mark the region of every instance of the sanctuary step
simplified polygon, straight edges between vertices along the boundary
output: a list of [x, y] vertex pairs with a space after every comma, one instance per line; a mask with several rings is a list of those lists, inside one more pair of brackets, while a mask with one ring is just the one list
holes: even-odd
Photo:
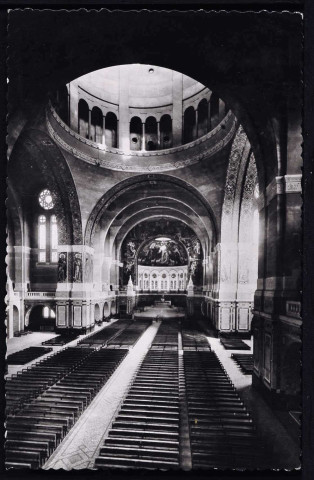
[[154, 302], [154, 306], [158, 308], [167, 308], [171, 307], [171, 301], [167, 300], [161, 301], [163, 300], [155, 300]]
[[193, 468], [255, 468], [259, 463], [261, 445], [259, 440], [251, 417], [215, 353], [206, 351], [184, 351], [184, 367], [189, 420], [192, 461]]
[[220, 341], [224, 348], [228, 350], [250, 350], [250, 347], [244, 342], [240, 339], [232, 338], [220, 338]]
[[77, 338], [78, 338], [79, 334], [76, 332], [66, 332], [43, 342], [42, 341], [42, 345], [61, 346], [71, 342]]
[[253, 355], [251, 354], [231, 354], [231, 358], [235, 359], [234, 360], [239, 366], [241, 370], [244, 374], [252, 374], [254, 365], [253, 360]]
[[[128, 353], [128, 349], [117, 349], [113, 350], [105, 349], [96, 350], [87, 348], [75, 347], [65, 350], [54, 356], [54, 360], [64, 358], [64, 352], [72, 354], [71, 358], [75, 358], [75, 352], [82, 361], [72, 362], [72, 368], [64, 369], [61, 363], [55, 362], [54, 373], [59, 373], [59, 378], [53, 376], [53, 384], [45, 383], [44, 378], [39, 375], [36, 385], [39, 389], [36, 395], [27, 401], [25, 400], [18, 410], [7, 415], [6, 427], [7, 431], [7, 439], [5, 447], [6, 453], [6, 468], [16, 468], [11, 464], [20, 465], [28, 464], [33, 469], [37, 469], [42, 466], [75, 423], [79, 417]], [[45, 369], [49, 376], [49, 370]]]
[[[178, 366], [178, 352], [164, 349], [160, 351], [151, 348], [145, 357], [121, 407], [117, 416], [114, 420], [109, 434], [100, 450], [95, 462], [95, 468], [132, 468], [161, 469], [178, 468], [179, 464], [179, 389]], [[178, 342], [177, 327], [162, 324], [161, 336], [163, 345], [174, 344], [173, 334]]]
[[23, 365], [32, 361], [37, 358], [42, 356], [52, 351], [52, 348], [36, 347], [30, 347], [25, 349], [18, 352], [12, 354], [7, 357], [7, 364], [12, 365]]
[[184, 328], [182, 330], [182, 339], [183, 349], [186, 350], [198, 350], [202, 351], [203, 350], [207, 351], [206, 350], [210, 351], [211, 349], [208, 341], [205, 335], [195, 330]]
[[14, 332], [14, 337], [18, 337], [26, 335], [33, 333], [31, 330], [22, 330]]

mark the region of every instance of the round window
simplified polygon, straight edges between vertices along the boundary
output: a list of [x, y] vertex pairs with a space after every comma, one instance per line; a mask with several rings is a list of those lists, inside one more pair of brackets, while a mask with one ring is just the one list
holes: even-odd
[[50, 210], [50, 209], [54, 208], [54, 204], [51, 193], [48, 189], [44, 189], [40, 194], [38, 199], [40, 206], [46, 210]]
[[132, 143], [136, 144], [138, 141], [137, 137], [133, 137], [132, 139]]

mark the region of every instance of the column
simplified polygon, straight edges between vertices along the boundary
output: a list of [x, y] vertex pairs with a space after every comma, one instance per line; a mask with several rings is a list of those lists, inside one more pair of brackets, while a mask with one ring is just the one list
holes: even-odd
[[197, 139], [198, 137], [198, 112], [199, 114], [197, 107], [195, 110], [195, 138], [193, 139]]
[[219, 122], [224, 118], [225, 114], [225, 102], [224, 104], [223, 100], [219, 99], [219, 118], [218, 122]]
[[118, 127], [119, 149], [126, 151], [130, 151], [130, 142], [129, 109], [129, 95], [128, 72], [128, 66], [120, 66], [119, 69], [119, 120]]
[[213, 278], [213, 264], [212, 257], [209, 255], [204, 258], [203, 263], [203, 269], [204, 273], [203, 278], [204, 278], [203, 283], [203, 290], [207, 291], [212, 290]]
[[207, 123], [207, 131], [208, 133], [211, 129], [211, 105], [210, 98], [208, 102], [208, 106]]
[[78, 105], [79, 99], [77, 85], [74, 83], [76, 82], [72, 82], [68, 84], [69, 96], [69, 125], [72, 130], [76, 132], [78, 132]]
[[91, 137], [91, 110], [89, 110], [88, 125], [88, 138], [90, 141]]
[[106, 118], [107, 117], [103, 116], [103, 127], [102, 140], [102, 144], [105, 145], [106, 145], [105, 134], [105, 126]]
[[143, 121], [142, 126], [142, 140], [141, 151], [145, 151], [145, 124]]
[[173, 104], [172, 127], [173, 133], [172, 131], [173, 137], [173, 147], [177, 146], [182, 144], [182, 136], [183, 132], [182, 127], [183, 123], [182, 119], [183, 115], [183, 77], [181, 73], [173, 71], [173, 82], [172, 86]]
[[112, 261], [111, 256], [103, 256], [102, 271], [102, 280], [101, 278], [102, 287], [103, 291], [109, 291], [110, 285], [110, 281], [112, 265]]
[[57, 328], [62, 329], [70, 328], [81, 329], [85, 329], [91, 327], [88, 323], [90, 319], [86, 313], [89, 307], [92, 295], [96, 295], [93, 289], [93, 248], [82, 245], [59, 245], [58, 250], [57, 284], [56, 295], [57, 299], [56, 304], [56, 316]]
[[[268, 399], [272, 401], [278, 400], [284, 407], [285, 398], [289, 402], [291, 383], [286, 381], [287, 373], [287, 354], [291, 345], [300, 343], [301, 329], [300, 309], [301, 269], [301, 175], [276, 176], [266, 188], [266, 198], [264, 204], [260, 206], [261, 229], [260, 233], [266, 238], [266, 243], [260, 238], [260, 253], [258, 286], [255, 296], [252, 329], [258, 350], [254, 355], [254, 370], [252, 380], [255, 387], [263, 389]], [[299, 361], [297, 349], [293, 349], [294, 358], [289, 354], [290, 361], [296, 365]]]
[[160, 121], [158, 121], [157, 124], [157, 135], [158, 149], [161, 149], [161, 138], [160, 125]]

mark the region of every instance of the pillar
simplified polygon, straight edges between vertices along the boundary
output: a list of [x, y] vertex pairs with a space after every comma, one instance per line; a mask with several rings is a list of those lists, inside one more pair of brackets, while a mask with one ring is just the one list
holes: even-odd
[[79, 101], [78, 90], [77, 84], [74, 82], [70, 82], [68, 85], [69, 97], [69, 125], [72, 130], [78, 133], [78, 121], [79, 123], [78, 114], [78, 105]]
[[158, 121], [157, 124], [157, 137], [158, 149], [162, 148], [161, 147], [161, 138], [160, 125], [160, 121]]
[[[266, 240], [260, 251], [258, 288], [255, 295], [252, 327], [256, 349], [254, 353], [254, 360], [253, 385], [257, 388], [264, 390], [265, 398], [273, 402], [278, 402], [283, 408], [290, 400], [289, 385], [285, 384], [286, 355], [289, 345], [299, 343], [301, 334], [300, 301], [301, 277], [301, 174], [276, 176], [266, 188], [266, 197], [264, 202], [259, 205], [261, 218], [263, 222], [263, 235]], [[295, 358], [289, 360], [295, 363], [301, 360], [296, 353]]]
[[127, 314], [130, 315], [131, 315], [135, 306], [135, 293], [133, 284], [132, 279], [130, 274], [129, 280], [127, 286]]
[[105, 256], [101, 258], [103, 258], [102, 269], [102, 277], [101, 282], [103, 287], [103, 291], [108, 291], [110, 286], [111, 268], [111, 256]]
[[23, 294], [27, 291], [27, 284], [30, 280], [29, 275], [29, 269], [31, 252], [31, 248], [26, 246], [14, 246], [15, 268], [15, 286], [14, 290]]
[[181, 73], [173, 71], [172, 94], [173, 102], [172, 127], [173, 143], [173, 147], [177, 146], [182, 144], [183, 127], [183, 77]]
[[91, 110], [89, 109], [88, 125], [88, 138], [90, 141], [91, 137]]
[[204, 258], [203, 263], [203, 270], [204, 274], [203, 279], [203, 286], [204, 284], [203, 290], [204, 290], [208, 291], [212, 289], [213, 279], [213, 262], [212, 257], [209, 255]]
[[198, 112], [199, 114], [197, 107], [195, 110], [195, 135], [193, 135], [194, 139], [198, 138]]
[[69, 328], [82, 329], [88, 329], [91, 325], [88, 313], [90, 306], [91, 298], [95, 293], [93, 286], [93, 256], [94, 252], [92, 248], [84, 245], [59, 245], [58, 250], [58, 280], [56, 292], [57, 301], [56, 302], [56, 324], [58, 329], [65, 329]]
[[119, 110], [118, 135], [119, 141], [118, 148], [124, 151], [130, 151], [130, 143], [129, 110], [129, 95], [128, 72], [128, 66], [119, 66]]
[[106, 145], [105, 136], [105, 124], [106, 118], [107, 117], [103, 116], [103, 127], [102, 140], [102, 144], [105, 145]]
[[211, 105], [210, 98], [208, 102], [208, 106], [207, 123], [207, 131], [208, 133], [211, 129]]
[[225, 114], [225, 104], [223, 100], [219, 99], [219, 122], [224, 118]]
[[142, 140], [141, 151], [145, 151], [145, 122], [143, 122], [142, 125]]

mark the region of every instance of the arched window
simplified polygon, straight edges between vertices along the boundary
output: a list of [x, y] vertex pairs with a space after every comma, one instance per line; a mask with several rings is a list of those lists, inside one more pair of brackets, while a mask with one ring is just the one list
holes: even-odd
[[160, 120], [160, 148], [163, 149], [171, 148], [172, 146], [172, 120], [170, 116], [171, 115], [163, 115]]
[[103, 117], [102, 112], [99, 107], [95, 107], [92, 109], [91, 116], [91, 137], [92, 141], [99, 143], [103, 143]]
[[108, 112], [105, 119], [105, 144], [110, 147], [117, 148], [118, 144], [117, 141], [117, 119], [116, 115], [112, 112]]
[[219, 97], [215, 94], [213, 92], [210, 101], [210, 105], [211, 127], [212, 129], [216, 127], [218, 125], [219, 121]]
[[192, 106], [188, 108], [187, 108], [184, 113], [184, 143], [188, 143], [192, 141], [196, 138], [196, 117], [194, 108]]
[[132, 117], [130, 124], [130, 150], [140, 151], [142, 148], [142, 122], [140, 118], [135, 116], [136, 117]]
[[47, 245], [46, 239], [47, 235], [46, 234], [47, 227], [46, 216], [44, 215], [40, 215], [39, 217], [38, 234], [38, 238], [39, 258], [39, 262], [44, 263], [42, 262], [46, 262], [46, 243]]
[[69, 96], [67, 87], [64, 85], [57, 90], [56, 97], [56, 110], [60, 117], [65, 123], [69, 123]]
[[82, 99], [79, 100], [78, 109], [78, 132], [82, 137], [87, 138], [89, 137], [89, 109], [88, 105], [86, 101]]
[[43, 318], [55, 318], [55, 313], [52, 309], [47, 306], [43, 307], [43, 309], [42, 314]]
[[145, 149], [148, 151], [158, 150], [158, 141], [157, 126], [157, 122], [155, 118], [151, 116], [146, 119], [145, 126]]
[[38, 259], [39, 263], [57, 263], [58, 259], [58, 232], [56, 215], [49, 210], [53, 209], [54, 205], [51, 193], [49, 190], [45, 189], [39, 194], [38, 201], [41, 208], [45, 210], [45, 214], [38, 215]]
[[208, 105], [206, 99], [202, 99], [198, 106], [198, 123], [197, 136], [200, 137], [206, 134], [208, 130]]
[[51, 215], [50, 219], [50, 223], [51, 243], [51, 262], [56, 263], [58, 260], [58, 253], [57, 255], [58, 249], [58, 237], [57, 220], [55, 215]]

